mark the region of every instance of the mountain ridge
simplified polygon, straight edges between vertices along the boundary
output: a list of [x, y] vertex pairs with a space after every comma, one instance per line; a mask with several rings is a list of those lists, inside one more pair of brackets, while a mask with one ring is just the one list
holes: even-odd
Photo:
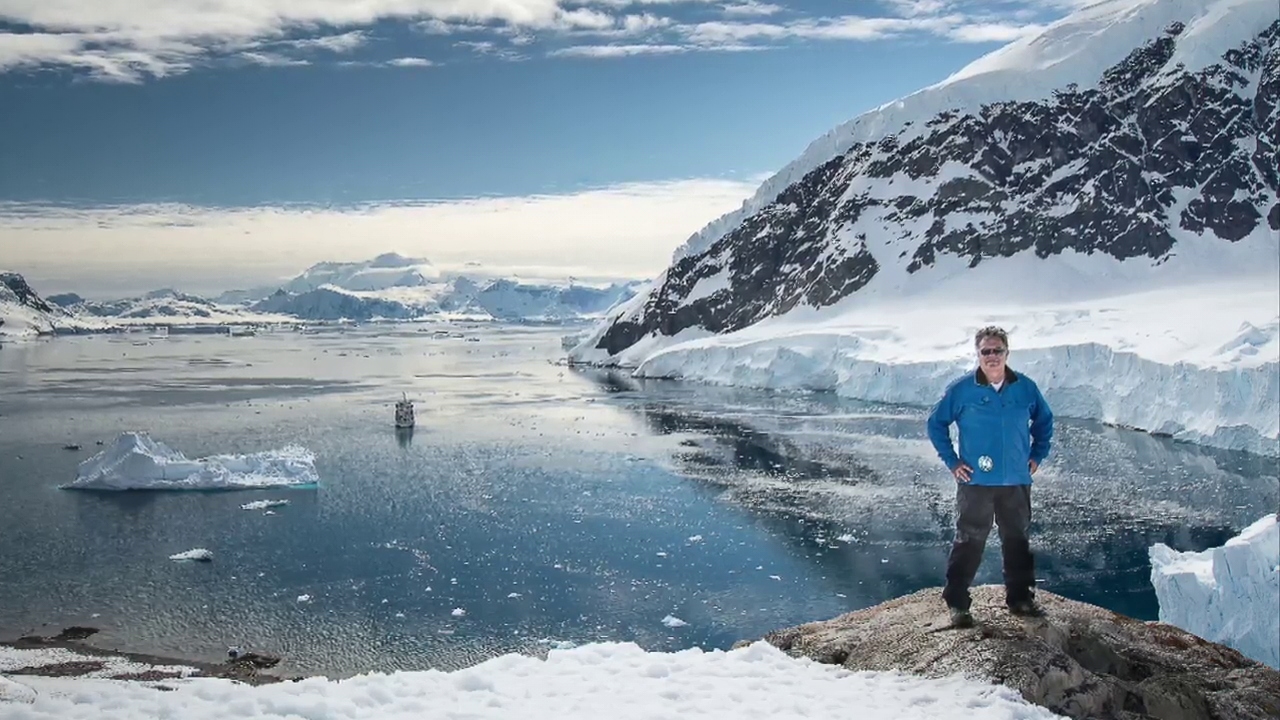
[[[1111, 0], [1068, 17], [1038, 37], [1081, 30], [1095, 16], [1119, 17], [1127, 34], [1146, 27], [1151, 36], [1101, 72], [1092, 86], [1054, 88], [1041, 99], [991, 101], [974, 110], [945, 110], [847, 145], [760, 204], [776, 184], [812, 159], [813, 148], [767, 182], [742, 209], [714, 221], [679, 248], [645, 300], [614, 314], [575, 356], [596, 362], [650, 338], [670, 338], [686, 331], [730, 333], [803, 307], [824, 308], [873, 289], [881, 297], [919, 291], [911, 285], [948, 283], [982, 263], [1029, 253], [1040, 259], [1059, 255], [1064, 270], [1089, 267], [1098, 285], [1180, 280], [1246, 270], [1260, 274], [1275, 270], [1280, 224], [1275, 138], [1280, 136], [1280, 20], [1265, 0]], [[843, 125], [846, 140], [885, 121], [877, 109]], [[970, 65], [986, 69], [934, 87], [948, 88], [995, 71], [987, 58]], [[1044, 293], [1066, 292], [1053, 286], [1053, 264], [1029, 269], [1044, 275]], [[1226, 49], [1218, 61], [1194, 69], [1186, 61], [1205, 62], [1207, 46]], [[1035, 37], [991, 54], [999, 58], [1036, 44]], [[727, 220], [740, 221], [716, 237]], [[1117, 262], [1099, 263], [1100, 253]], [[1111, 26], [1095, 33], [1107, 38]]]

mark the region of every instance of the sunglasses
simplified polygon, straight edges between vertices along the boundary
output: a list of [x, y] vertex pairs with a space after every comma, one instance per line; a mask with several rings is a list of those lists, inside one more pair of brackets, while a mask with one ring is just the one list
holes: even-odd
[[1001, 355], [1005, 354], [1007, 348], [985, 348], [980, 350], [981, 356]]

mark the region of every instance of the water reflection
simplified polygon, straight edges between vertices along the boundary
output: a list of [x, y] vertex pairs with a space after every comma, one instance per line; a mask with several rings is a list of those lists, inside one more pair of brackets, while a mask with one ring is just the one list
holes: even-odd
[[[756, 523], [792, 546], [827, 578], [855, 578], [860, 588], [836, 583], [866, 604], [941, 583], [946, 552], [953, 536], [954, 482], [935, 457], [924, 433], [925, 410], [846, 401], [829, 394], [778, 394], [734, 388], [697, 388], [669, 381], [632, 379], [621, 373], [583, 371], [611, 395], [615, 404], [641, 417], [655, 433], [682, 437], [672, 455], [677, 472], [711, 487], [756, 514]], [[1053, 457], [1037, 477], [1033, 498], [1033, 541], [1038, 554], [1037, 573], [1043, 588], [1144, 619], [1155, 619], [1159, 607], [1150, 584], [1148, 548], [1157, 541], [1188, 551], [1218, 545], [1277, 505], [1280, 488], [1275, 459], [1203, 447], [1097, 423], [1062, 419], [1058, 424]], [[977, 582], [1000, 582], [998, 538], [994, 532]]]
[[412, 445], [414, 433], [414, 427], [405, 427], [403, 428], [396, 428], [395, 431], [397, 443], [401, 449], [407, 449]]

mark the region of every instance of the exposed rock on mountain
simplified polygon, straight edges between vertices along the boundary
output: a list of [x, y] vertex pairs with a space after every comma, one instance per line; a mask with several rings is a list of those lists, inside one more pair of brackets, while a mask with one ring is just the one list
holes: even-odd
[[[1109, 280], [1118, 286], [1140, 271], [1151, 276], [1177, 257], [1184, 273], [1217, 272], [1276, 252], [1280, 215], [1277, 145], [1280, 131], [1280, 24], [1272, 1], [1215, 2], [1111, 0], [1081, 11], [1037, 37], [1010, 46], [942, 84], [862, 116], [846, 131], [814, 144], [802, 159], [765, 184], [753, 200], [690, 239], [645, 299], [619, 314], [595, 340], [593, 348], [612, 356], [648, 337], [672, 336], [691, 328], [717, 333], [732, 332], [802, 307], [825, 308], [868, 289], [890, 295], [913, 282], [939, 282], [991, 259], [1024, 256], [1045, 260], [1045, 272], [1081, 256], [1109, 256], [1127, 269]], [[1118, 42], [1137, 33], [1129, 55], [1105, 68], [1091, 69]], [[1085, 79], [1033, 91], [1036, 76]], [[1232, 245], [1249, 246], [1232, 256]]]

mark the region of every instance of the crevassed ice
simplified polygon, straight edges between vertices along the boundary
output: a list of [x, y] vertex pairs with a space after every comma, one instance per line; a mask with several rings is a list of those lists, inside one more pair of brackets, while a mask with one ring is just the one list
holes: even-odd
[[1148, 550], [1152, 565], [1151, 578], [1160, 605], [1159, 620], [1176, 626], [1208, 640], [1226, 645], [1259, 662], [1280, 669], [1280, 561], [1280, 525], [1275, 514], [1268, 514], [1222, 545], [1200, 552], [1178, 552], [1159, 542]]

